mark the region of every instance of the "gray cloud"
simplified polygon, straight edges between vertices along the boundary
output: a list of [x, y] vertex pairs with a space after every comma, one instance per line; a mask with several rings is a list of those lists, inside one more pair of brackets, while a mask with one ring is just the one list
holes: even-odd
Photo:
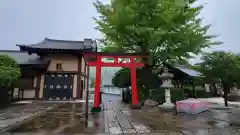
[[[0, 0], [0, 49], [17, 49], [16, 44], [21, 43], [34, 43], [39, 41], [46, 37], [61, 39], [81, 40], [86, 37], [95, 38], [101, 37], [101, 34], [94, 29], [95, 24], [92, 17], [98, 15], [92, 4], [93, 0], [20, 0]], [[240, 27], [239, 28], [240, 20], [240, 14], [239, 10], [240, 2], [239, 0], [199, 0], [196, 4], [206, 4], [200, 15], [202, 17], [204, 17], [203, 24], [212, 24], [212, 27], [208, 33], [220, 35], [216, 40], [223, 41], [223, 45], [206, 49], [206, 51], [219, 50], [230, 50], [239, 53], [240, 47], [238, 43]], [[101, 0], [108, 3], [111, 0]]]

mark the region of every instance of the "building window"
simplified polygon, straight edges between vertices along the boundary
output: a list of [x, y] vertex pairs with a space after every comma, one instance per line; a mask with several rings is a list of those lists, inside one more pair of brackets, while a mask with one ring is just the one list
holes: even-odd
[[62, 64], [58, 63], [57, 65], [56, 63], [56, 69], [58, 70], [62, 70]]

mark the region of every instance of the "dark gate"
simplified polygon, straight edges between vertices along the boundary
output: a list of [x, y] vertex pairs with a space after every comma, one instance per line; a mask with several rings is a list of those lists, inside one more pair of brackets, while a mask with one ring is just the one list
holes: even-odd
[[61, 74], [57, 73], [59, 74], [47, 74], [45, 75], [44, 88], [43, 92], [44, 98], [44, 99], [49, 100], [70, 100], [72, 99], [73, 87], [73, 75], [71, 74]]

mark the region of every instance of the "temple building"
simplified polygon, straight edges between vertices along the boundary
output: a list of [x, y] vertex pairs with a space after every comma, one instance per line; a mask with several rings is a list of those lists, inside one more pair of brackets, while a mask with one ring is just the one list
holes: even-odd
[[97, 47], [95, 42], [91, 39], [84, 39], [84, 41], [80, 41], [58, 40], [45, 38], [44, 40], [38, 43], [27, 45], [17, 45], [20, 49], [19, 51], [1, 50], [0, 54], [4, 54], [8, 55], [13, 58], [17, 61], [21, 69], [21, 77], [18, 84], [15, 89], [19, 89], [23, 92], [22, 96], [26, 99], [51, 100], [62, 100], [81, 99], [85, 99], [85, 92], [88, 87], [89, 75], [89, 68], [86, 63], [87, 59], [81, 54], [84, 52], [97, 52]]

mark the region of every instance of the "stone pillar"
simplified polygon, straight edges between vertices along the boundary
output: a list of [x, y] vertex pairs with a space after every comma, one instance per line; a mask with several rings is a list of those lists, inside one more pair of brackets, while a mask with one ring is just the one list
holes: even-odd
[[172, 85], [172, 81], [171, 79], [173, 78], [173, 74], [169, 73], [167, 68], [162, 69], [164, 70], [162, 74], [160, 76], [161, 80], [162, 78], [163, 84], [160, 86], [165, 89], [165, 102], [161, 105], [159, 105], [160, 108], [169, 109], [171, 109], [175, 107], [175, 106], [171, 101], [171, 95], [170, 88], [171, 88], [175, 87]]
[[172, 104], [171, 100], [171, 96], [170, 89], [166, 88], [165, 91], [165, 103]]

